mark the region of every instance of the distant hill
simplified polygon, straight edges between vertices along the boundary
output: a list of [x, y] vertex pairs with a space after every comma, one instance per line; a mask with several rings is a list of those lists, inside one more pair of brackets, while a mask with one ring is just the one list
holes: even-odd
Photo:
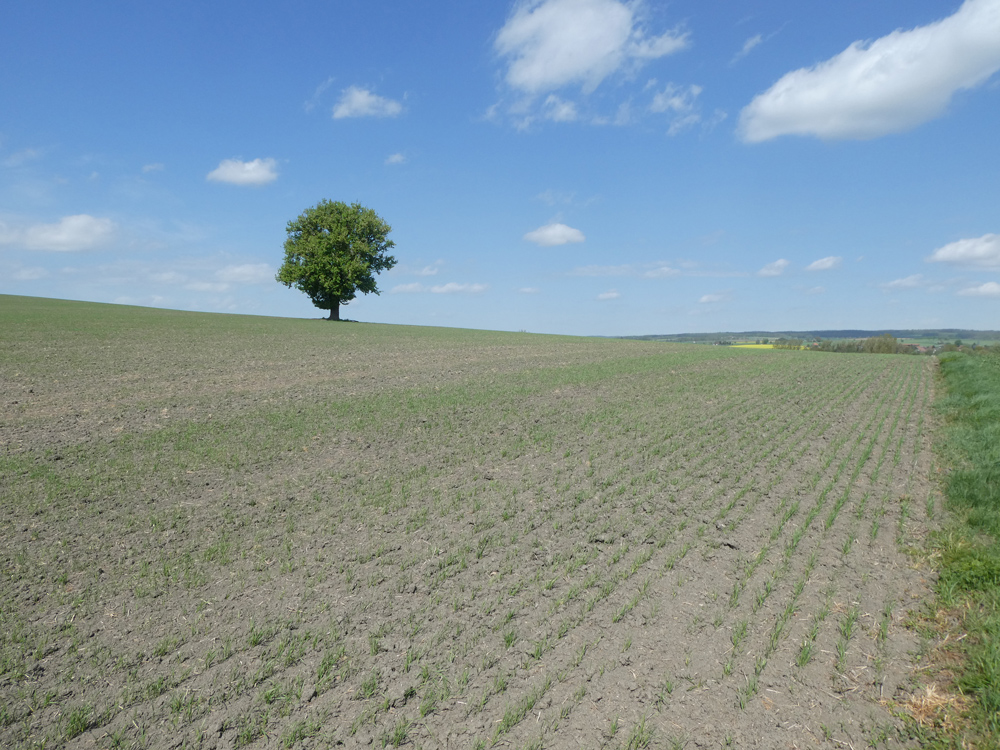
[[925, 339], [952, 342], [958, 339], [965, 341], [1000, 341], [1000, 331], [990, 330], [950, 329], [879, 329], [873, 330], [842, 329], [836, 330], [792, 331], [754, 331], [670, 334], [657, 334], [620, 337], [627, 339], [684, 342], [690, 343], [755, 339], [798, 338], [807, 340], [822, 339], [863, 339], [888, 333], [898, 339]]

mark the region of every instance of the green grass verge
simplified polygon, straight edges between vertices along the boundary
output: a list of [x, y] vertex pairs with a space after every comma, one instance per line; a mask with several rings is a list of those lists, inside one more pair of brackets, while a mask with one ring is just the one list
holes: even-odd
[[944, 610], [959, 615], [962, 633], [962, 664], [954, 686], [971, 699], [969, 720], [960, 733], [941, 731], [933, 740], [939, 747], [1000, 747], [1000, 354], [989, 352], [980, 354], [950, 353], [942, 356], [940, 368], [947, 394], [938, 404], [946, 421], [938, 447], [939, 459], [946, 468], [945, 492], [956, 523], [940, 536], [941, 561], [938, 588], [939, 603]]

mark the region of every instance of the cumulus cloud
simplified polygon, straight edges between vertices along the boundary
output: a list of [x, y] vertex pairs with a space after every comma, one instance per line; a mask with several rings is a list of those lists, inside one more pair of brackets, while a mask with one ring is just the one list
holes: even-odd
[[915, 274], [907, 277], [898, 279], [881, 284], [884, 289], [911, 289], [923, 285], [923, 278], [922, 274]]
[[766, 265], [757, 272], [757, 275], [763, 277], [771, 277], [780, 276], [790, 264], [788, 260], [784, 259], [780, 259]]
[[836, 269], [841, 265], [843, 259], [839, 256], [829, 256], [815, 261], [805, 268], [808, 271], [822, 271]]
[[579, 243], [585, 240], [584, 234], [579, 230], [560, 223], [551, 223], [525, 234], [522, 238], [544, 247], [556, 246], [571, 243]]
[[627, 3], [616, 0], [520, 0], [497, 36], [494, 45], [496, 51], [509, 62], [505, 79], [512, 88], [531, 95], [555, 90], [569, 84], [581, 84], [585, 93], [591, 92], [606, 78], [627, 65], [636, 65], [677, 52], [689, 44], [688, 34], [673, 30], [651, 38], [637, 21], [641, 3]]
[[988, 282], [981, 285], [968, 288], [960, 291], [959, 294], [965, 296], [1000, 297], [1000, 285], [996, 282]]
[[942, 114], [957, 91], [981, 85], [1000, 68], [1000, 3], [995, 0], [966, 0], [956, 13], [935, 23], [905, 31], [897, 30], [872, 42], [856, 41], [838, 55], [811, 68], [804, 68], [788, 73], [766, 91], [754, 98], [741, 114], [739, 132], [746, 142], [760, 142], [783, 135], [811, 135], [826, 139], [867, 139], [907, 130]]
[[379, 96], [366, 89], [352, 86], [343, 90], [341, 98], [333, 109], [333, 118], [338, 119], [356, 117], [395, 117], [402, 113], [403, 109], [402, 104], [396, 101]]
[[277, 161], [272, 158], [258, 159], [245, 162], [235, 159], [222, 160], [218, 167], [206, 176], [209, 181], [220, 182], [243, 186], [260, 186], [274, 181], [277, 177]]
[[108, 244], [115, 236], [118, 227], [111, 219], [95, 217], [85, 214], [64, 217], [52, 224], [36, 224], [21, 228], [12, 228], [0, 223], [0, 244], [18, 244], [32, 250], [62, 252], [72, 252], [96, 248]]
[[606, 292], [598, 294], [597, 299], [603, 301], [611, 300], [620, 298], [620, 294], [615, 288]]
[[275, 273], [274, 269], [267, 263], [254, 264], [229, 265], [216, 272], [216, 276], [223, 282], [241, 284], [255, 284], [273, 281]]
[[969, 267], [985, 267], [989, 268], [1000, 267], [1000, 235], [990, 233], [977, 238], [962, 239], [948, 244], [934, 251], [932, 255], [927, 258], [927, 262], [942, 262]]

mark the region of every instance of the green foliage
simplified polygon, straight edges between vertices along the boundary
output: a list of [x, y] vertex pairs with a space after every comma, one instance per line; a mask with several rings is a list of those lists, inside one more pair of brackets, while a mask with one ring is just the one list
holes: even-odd
[[379, 294], [374, 275], [395, 266], [397, 260], [386, 252], [395, 245], [387, 236], [392, 229], [373, 210], [356, 203], [349, 206], [343, 203], [324, 200], [304, 212], [295, 220], [288, 223], [284, 261], [275, 279], [288, 287], [294, 287], [305, 293], [317, 308], [330, 311], [330, 320], [339, 320], [339, 306], [353, 300], [358, 292]]
[[946, 489], [949, 504], [965, 522], [966, 529], [957, 528], [944, 542], [938, 588], [939, 595], [954, 606], [956, 597], [968, 601], [962, 625], [969, 637], [964, 640], [966, 660], [958, 680], [959, 687], [977, 700], [971, 731], [982, 733], [986, 741], [982, 746], [997, 746], [1000, 738], [1000, 573], [1000, 462], [1000, 354], [989, 349], [981, 349], [976, 353], [949, 353], [941, 356], [941, 369], [949, 394], [938, 403], [948, 423], [938, 452], [950, 468]]

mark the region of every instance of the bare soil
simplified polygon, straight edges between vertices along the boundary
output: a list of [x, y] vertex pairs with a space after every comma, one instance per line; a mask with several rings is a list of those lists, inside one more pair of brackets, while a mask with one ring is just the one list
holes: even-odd
[[729, 350], [710, 347], [236, 318], [213, 329], [186, 317], [164, 326], [153, 313], [126, 324], [73, 332], [65, 320], [5, 341], [0, 373], [0, 566], [0, 745], [7, 747], [574, 747], [808, 748], [917, 746], [897, 707], [918, 685], [922, 645], [906, 621], [918, 617], [931, 585], [917, 552], [940, 507], [930, 473], [932, 366], [927, 358]]

